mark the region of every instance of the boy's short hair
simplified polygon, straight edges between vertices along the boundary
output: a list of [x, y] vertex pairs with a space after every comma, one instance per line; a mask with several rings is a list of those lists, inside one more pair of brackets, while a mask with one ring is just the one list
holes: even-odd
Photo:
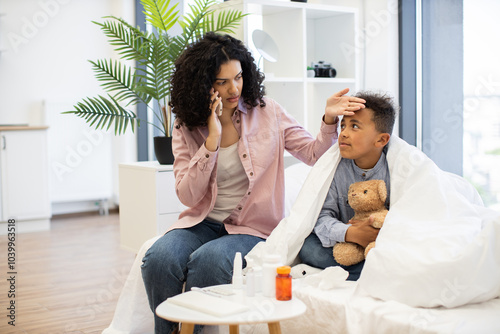
[[376, 130], [382, 133], [387, 133], [391, 134], [394, 126], [396, 115], [397, 109], [394, 104], [393, 98], [388, 95], [384, 93], [380, 93], [364, 91], [360, 91], [355, 96], [363, 99], [366, 101], [365, 108], [370, 108], [373, 112], [373, 119], [372, 119], [375, 124]]

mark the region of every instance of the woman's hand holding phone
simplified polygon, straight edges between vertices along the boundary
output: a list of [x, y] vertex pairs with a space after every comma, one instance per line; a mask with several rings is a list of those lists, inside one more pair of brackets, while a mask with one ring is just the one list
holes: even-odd
[[222, 115], [222, 99], [219, 95], [219, 93], [212, 88], [210, 92], [211, 107], [211, 113], [207, 121], [208, 125], [209, 134], [206, 140], [205, 145], [208, 150], [212, 151], [216, 151], [219, 145], [221, 133], [222, 133], [222, 127], [218, 117]]

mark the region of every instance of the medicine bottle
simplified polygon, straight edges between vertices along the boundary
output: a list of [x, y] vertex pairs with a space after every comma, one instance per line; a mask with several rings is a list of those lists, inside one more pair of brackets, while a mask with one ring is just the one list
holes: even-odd
[[290, 274], [291, 268], [290, 266], [281, 266], [277, 268], [276, 285], [276, 299], [282, 301], [291, 300], [292, 296], [292, 278]]
[[279, 255], [268, 254], [264, 256], [264, 260], [262, 268], [262, 279], [261, 284], [262, 292], [263, 296], [267, 297], [274, 298], [276, 289], [275, 285], [277, 268], [282, 266], [280, 258], [281, 259]]

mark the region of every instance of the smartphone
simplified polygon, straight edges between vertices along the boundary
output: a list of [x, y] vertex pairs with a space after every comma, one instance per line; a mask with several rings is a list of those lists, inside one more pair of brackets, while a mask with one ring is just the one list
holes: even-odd
[[223, 105], [221, 101], [219, 104], [219, 107], [218, 116], [221, 116], [222, 115]]

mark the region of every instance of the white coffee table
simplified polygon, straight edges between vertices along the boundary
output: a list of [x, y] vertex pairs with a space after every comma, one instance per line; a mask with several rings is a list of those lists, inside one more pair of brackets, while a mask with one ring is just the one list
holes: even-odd
[[229, 325], [230, 333], [235, 334], [239, 333], [239, 324], [246, 324], [267, 323], [271, 334], [281, 334], [280, 321], [296, 317], [306, 312], [306, 305], [296, 297], [289, 301], [279, 301], [274, 298], [270, 298], [264, 297], [259, 294], [253, 297], [248, 297], [243, 294], [222, 297], [236, 302], [243, 303], [249, 307], [250, 310], [227, 316], [221, 317], [197, 311], [171, 303], [167, 300], [157, 307], [156, 312], [158, 316], [171, 321], [182, 323], [181, 330], [181, 334], [193, 333], [195, 324], [206, 325]]

